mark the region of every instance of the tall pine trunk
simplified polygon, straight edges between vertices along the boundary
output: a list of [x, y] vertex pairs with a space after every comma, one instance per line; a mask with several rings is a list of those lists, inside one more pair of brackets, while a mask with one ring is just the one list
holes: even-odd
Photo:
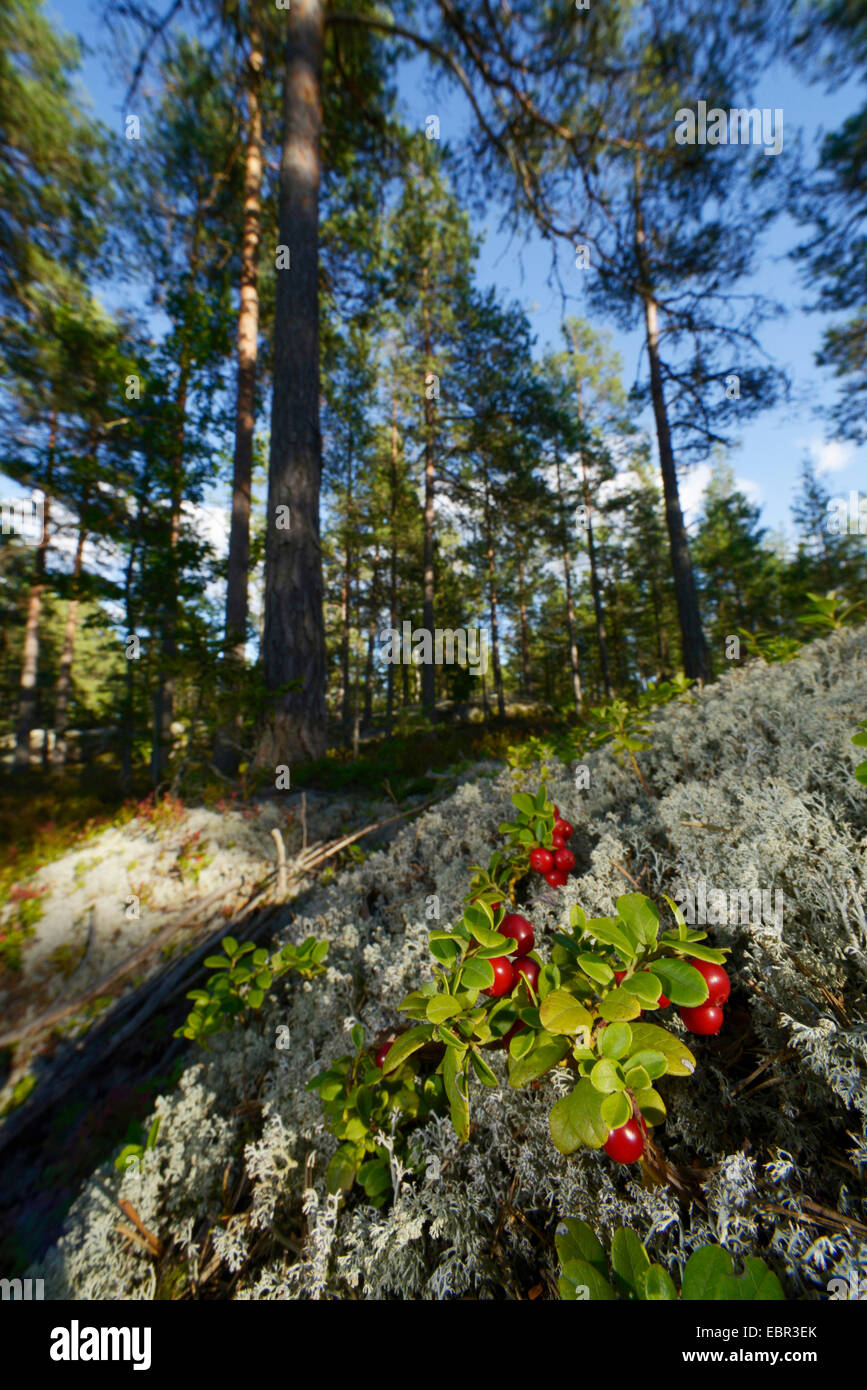
[[576, 637], [571, 575], [571, 558], [566, 538], [567, 531], [565, 523], [559, 452], [556, 456], [556, 475], [562, 542], [562, 553], [566, 594], [566, 609], [572, 694], [577, 715], [582, 713], [583, 699]]
[[505, 718], [505, 705], [499, 647], [498, 601], [495, 562], [495, 554], [491, 516], [491, 511], [487, 472], [486, 468], [485, 473], [485, 524], [489, 579], [489, 590], [491, 621], [491, 637], [494, 683], [496, 693], [498, 714], [500, 718]]
[[[43, 534], [36, 551], [33, 579], [29, 590], [19, 691], [19, 705], [16, 732], [16, 744], [13, 765], [15, 770], [27, 770], [30, 765], [30, 739], [36, 720], [40, 622], [45, 584], [51, 497], [46, 489], [43, 513]], [[48, 443], [47, 488], [50, 488], [53, 476], [56, 441], [56, 412], [52, 411]]]
[[[389, 624], [393, 634], [397, 626], [397, 551], [396, 518], [397, 496], [398, 458], [399, 442], [397, 420], [397, 401], [396, 384], [393, 378], [392, 385], [391, 469], [389, 501], [390, 505], [389, 528]], [[393, 660], [388, 663], [387, 682], [386, 737], [391, 738], [393, 725], [395, 688], [395, 669]]]
[[[434, 414], [433, 401], [428, 394], [428, 385], [426, 380], [424, 410], [425, 434], [424, 452], [425, 466], [424, 533], [423, 566], [424, 571], [423, 626], [430, 635], [431, 645], [434, 640], [434, 620], [435, 584], [434, 560], [435, 492]], [[435, 708], [435, 667], [432, 660], [421, 667], [421, 707], [432, 716]], [[422, 292], [424, 305], [425, 343], [425, 377], [432, 371], [431, 342], [427, 299], [428, 285], [428, 270], [424, 266]]]
[[650, 281], [645, 232], [640, 197], [640, 171], [636, 163], [635, 188], [636, 232], [636, 257], [641, 277], [647, 351], [649, 360], [651, 393], [663, 485], [666, 519], [683, 653], [685, 675], [704, 681], [710, 680], [710, 663], [701, 620], [697, 591], [679, 495], [678, 483], [664, 392], [659, 350], [658, 305]]
[[[261, 735], [257, 763], [270, 767], [321, 757], [326, 747], [326, 662], [320, 534], [321, 440], [319, 406], [319, 194], [321, 178], [321, 84], [323, 53], [324, 0], [295, 0], [287, 14], [284, 90], [284, 132], [280, 176], [279, 244], [290, 249], [290, 268], [277, 270], [274, 341], [274, 363], [266, 547], [266, 579], [263, 663], [266, 686], [274, 692], [271, 711]], [[291, 683], [293, 688], [278, 695], [276, 689]], [[291, 514], [290, 527], [279, 523]]]
[[72, 671], [79, 607], [79, 589], [86, 535], [85, 526], [82, 520], [79, 530], [72, 576], [72, 595], [68, 607], [63, 646], [59, 667], [56, 689], [54, 726], [55, 738], [52, 760], [54, 768], [62, 769], [66, 764], [68, 751], [67, 747], [68, 713]]
[[517, 551], [519, 611], [520, 624], [521, 668], [521, 691], [524, 696], [529, 695], [529, 646], [523, 559], [523, 551], [519, 545]]
[[[247, 132], [237, 351], [237, 379], [232, 504], [228, 559], [225, 620], [226, 656], [239, 674], [244, 666], [248, 605], [251, 491], [254, 442], [259, 303], [258, 298], [258, 259], [261, 230], [262, 122], [260, 96], [262, 63], [261, 36], [255, 24], [251, 29], [250, 48], [246, 66]], [[217, 764], [226, 772], [235, 773], [240, 758], [239, 741], [241, 717], [237, 717], [234, 729], [225, 729], [217, 740]]]

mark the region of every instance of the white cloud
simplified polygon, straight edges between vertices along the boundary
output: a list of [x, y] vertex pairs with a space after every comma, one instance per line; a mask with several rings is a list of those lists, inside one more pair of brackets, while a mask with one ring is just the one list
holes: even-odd
[[806, 448], [817, 474], [821, 476], [840, 472], [847, 468], [852, 461], [855, 453], [854, 446], [848, 442], [837, 440], [827, 441], [818, 436], [813, 436], [808, 439], [798, 439], [798, 444]]

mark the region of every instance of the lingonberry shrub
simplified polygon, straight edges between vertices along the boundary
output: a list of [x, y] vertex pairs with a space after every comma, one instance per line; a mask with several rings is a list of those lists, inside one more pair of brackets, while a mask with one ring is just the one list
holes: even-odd
[[685, 1264], [680, 1293], [665, 1267], [651, 1261], [644, 1244], [629, 1227], [620, 1227], [613, 1235], [609, 1260], [601, 1243], [591, 1227], [580, 1218], [572, 1217], [561, 1222], [555, 1240], [561, 1268], [559, 1283], [560, 1298], [566, 1301], [611, 1301], [616, 1299], [646, 1301], [781, 1301], [786, 1297], [777, 1276], [759, 1257], [746, 1257], [742, 1274], [735, 1274], [731, 1254], [719, 1245], [705, 1244], [691, 1254]]
[[641, 892], [623, 895], [616, 902], [617, 916], [588, 918], [578, 905], [571, 907], [568, 927], [554, 933], [549, 961], [540, 961], [531, 983], [504, 958], [516, 939], [503, 933], [502, 903], [529, 866], [529, 847], [553, 832], [554, 810], [542, 786], [534, 799], [521, 792], [513, 798], [523, 821], [501, 827], [511, 840], [511, 851], [495, 853], [487, 870], [476, 867], [463, 916], [451, 929], [434, 929], [428, 937], [435, 963], [433, 978], [404, 999], [400, 1007], [416, 1024], [398, 1038], [389, 1057], [403, 1061], [434, 1042], [445, 1049], [439, 1066], [455, 1129], [462, 1142], [470, 1135], [469, 1082], [471, 1074], [489, 1088], [499, 1084], [483, 1054], [508, 1036], [509, 1082], [514, 1087], [529, 1086], [557, 1066], [572, 1071], [575, 1085], [553, 1105], [548, 1123], [557, 1150], [568, 1155], [583, 1146], [608, 1149], [621, 1162], [633, 1162], [647, 1127], [663, 1121], [667, 1109], [655, 1084], [666, 1075], [691, 1075], [695, 1058], [678, 1035], [642, 1017], [670, 1002], [709, 1021], [720, 1011], [709, 1003], [709, 988], [702, 969], [721, 966], [726, 952], [704, 945], [707, 932], [688, 928], [680, 907], [666, 897], [675, 922], [664, 927], [658, 906]]

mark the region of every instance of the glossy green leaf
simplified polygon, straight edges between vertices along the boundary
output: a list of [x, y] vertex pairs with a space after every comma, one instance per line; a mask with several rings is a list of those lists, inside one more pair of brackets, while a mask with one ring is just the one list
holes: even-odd
[[428, 1000], [426, 1008], [426, 1016], [433, 1024], [439, 1024], [462, 1012], [461, 1004], [451, 995], [439, 994]]
[[463, 1060], [456, 1049], [449, 1047], [446, 1052], [443, 1064], [443, 1078], [446, 1094], [449, 1101], [452, 1122], [460, 1142], [466, 1142], [469, 1136], [469, 1108], [466, 1077]]
[[719, 1285], [721, 1277], [732, 1274], [732, 1260], [728, 1252], [718, 1245], [704, 1245], [691, 1254], [684, 1269], [681, 1293], [682, 1301], [712, 1301], [716, 1296], [714, 1291]]
[[566, 1262], [562, 1267], [562, 1272], [558, 1282], [560, 1296], [563, 1301], [613, 1301], [616, 1296], [607, 1279], [595, 1268], [584, 1260], [574, 1259]]
[[617, 918], [607, 917], [600, 917], [587, 920], [585, 928], [586, 933], [592, 935], [598, 942], [614, 946], [626, 961], [633, 959], [636, 953], [635, 944], [629, 936], [622, 923]]
[[775, 1273], [758, 1257], [747, 1256], [744, 1260], [745, 1271], [739, 1275], [727, 1276], [724, 1284], [716, 1297], [742, 1301], [781, 1301], [785, 1299], [784, 1291]]
[[355, 1149], [354, 1145], [341, 1145], [332, 1157], [327, 1170], [326, 1179], [327, 1190], [331, 1195], [341, 1190], [346, 1191], [352, 1187], [357, 1171]]
[[608, 993], [599, 1005], [599, 1014], [608, 1021], [627, 1021], [637, 1018], [641, 1010], [639, 1001], [636, 995], [626, 990], [621, 985]]
[[616, 901], [616, 907], [620, 918], [634, 934], [637, 940], [646, 945], [652, 945], [656, 942], [659, 931], [659, 910], [651, 899], [640, 893], [622, 895]]
[[537, 991], [540, 999], [543, 999], [559, 988], [561, 980], [561, 972], [556, 964], [545, 964], [538, 974]]
[[605, 1094], [615, 1091], [621, 1091], [625, 1089], [625, 1079], [621, 1069], [615, 1059], [608, 1057], [602, 1057], [594, 1066], [590, 1074], [590, 1079], [595, 1088]]
[[527, 1085], [539, 1078], [564, 1058], [569, 1049], [568, 1039], [564, 1036], [554, 1037], [544, 1030], [535, 1035], [533, 1048], [524, 1057], [510, 1060], [509, 1073], [509, 1082], [512, 1087], [517, 1088]]
[[592, 1265], [601, 1275], [607, 1275], [608, 1265], [604, 1249], [595, 1233], [588, 1223], [577, 1217], [564, 1218], [559, 1224], [555, 1236], [555, 1243], [559, 1259], [563, 1263], [569, 1260], [581, 1259]]
[[643, 1287], [640, 1291], [640, 1297], [647, 1301], [676, 1301], [678, 1297], [676, 1287], [667, 1271], [660, 1264], [651, 1264], [644, 1276]]
[[634, 1052], [623, 1064], [628, 1076], [629, 1068], [640, 1068], [644, 1070], [651, 1082], [666, 1074], [667, 1066], [665, 1057], [661, 1052], [646, 1049]]
[[399, 1036], [392, 1045], [384, 1060], [383, 1067], [383, 1075], [387, 1075], [394, 1071], [416, 1051], [429, 1041], [433, 1033], [433, 1025], [428, 1024], [410, 1029]]
[[644, 1278], [650, 1265], [650, 1261], [643, 1244], [635, 1232], [628, 1228], [622, 1226], [614, 1234], [611, 1247], [611, 1261], [616, 1285], [623, 1296], [629, 1298], [638, 1298], [643, 1285]]
[[667, 1070], [671, 1075], [691, 1075], [695, 1069], [695, 1057], [682, 1040], [663, 1028], [656, 1025], [641, 1022], [633, 1024], [633, 1045], [637, 1051], [646, 1049], [661, 1053], [666, 1058]]
[[477, 1050], [472, 1050], [470, 1054], [472, 1067], [481, 1082], [490, 1088], [496, 1088], [499, 1084], [497, 1076], [488, 1065]]
[[583, 1145], [596, 1149], [601, 1148], [608, 1138], [609, 1129], [601, 1115], [602, 1095], [587, 1078], [582, 1078], [570, 1093], [556, 1102], [549, 1115], [549, 1128], [555, 1146], [561, 1153], [570, 1154]]
[[665, 936], [661, 939], [662, 944], [672, 947], [684, 956], [693, 956], [699, 959], [719, 964], [725, 964], [726, 954], [722, 949], [707, 946], [688, 937], [682, 940], [673, 936]]
[[227, 936], [221, 940], [221, 945], [227, 956], [234, 957], [239, 953], [239, 946], [237, 941], [234, 937]]
[[601, 1116], [610, 1129], [616, 1129], [627, 1123], [632, 1115], [632, 1105], [626, 1094], [622, 1091], [613, 1091], [604, 1097], [601, 1109]]
[[614, 978], [614, 971], [603, 959], [592, 953], [583, 952], [578, 954], [576, 963], [587, 976], [595, 982], [605, 985], [610, 984]]
[[525, 793], [519, 792], [512, 793], [512, 802], [521, 814], [525, 816], [532, 817], [536, 808], [532, 798]]
[[580, 1032], [587, 1032], [592, 1028], [593, 1020], [587, 1009], [566, 990], [558, 989], [549, 994], [543, 999], [539, 1009], [540, 1019], [543, 1026], [549, 1033], [574, 1035]]
[[510, 1057], [517, 1060], [527, 1056], [535, 1044], [535, 1034], [531, 1029], [527, 1028], [515, 1034], [509, 1041], [509, 1049]]
[[620, 988], [635, 996], [643, 1003], [656, 1003], [662, 991], [662, 987], [658, 978], [648, 970], [636, 972], [622, 981]]
[[475, 957], [470, 957], [464, 961], [461, 968], [460, 977], [461, 986], [466, 990], [483, 990], [489, 988], [494, 983], [494, 971], [488, 960]]
[[645, 1068], [638, 1066], [634, 1066], [625, 1071], [626, 1086], [630, 1089], [634, 1091], [650, 1088], [651, 1079]]
[[648, 1124], [655, 1125], [663, 1122], [666, 1114], [666, 1108], [661, 1096], [653, 1087], [635, 1090], [635, 1102]]
[[664, 958], [651, 963], [650, 970], [662, 980], [663, 991], [673, 1003], [679, 1006], [694, 1007], [707, 1001], [708, 995], [708, 986], [700, 972], [686, 961]]
[[629, 1024], [625, 1022], [609, 1024], [598, 1032], [597, 1037], [598, 1049], [602, 1056], [616, 1058], [622, 1058], [626, 1056], [632, 1046], [632, 1030]]

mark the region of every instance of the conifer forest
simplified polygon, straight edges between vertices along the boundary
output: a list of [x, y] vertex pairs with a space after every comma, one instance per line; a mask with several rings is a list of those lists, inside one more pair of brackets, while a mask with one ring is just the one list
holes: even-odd
[[[829, 1365], [855, 1326], [824, 1303], [867, 1301], [867, 11], [865, 0], [68, 0], [3, 0], [0, 28], [0, 1293], [32, 1318], [40, 1363], [102, 1360], [227, 1370], [218, 1346], [179, 1337], [181, 1315], [158, 1302], [629, 1301], [637, 1366], [646, 1334], [667, 1368], [691, 1359]], [[609, 1374], [622, 1355], [616, 1308], [579, 1331], [580, 1364]]]

